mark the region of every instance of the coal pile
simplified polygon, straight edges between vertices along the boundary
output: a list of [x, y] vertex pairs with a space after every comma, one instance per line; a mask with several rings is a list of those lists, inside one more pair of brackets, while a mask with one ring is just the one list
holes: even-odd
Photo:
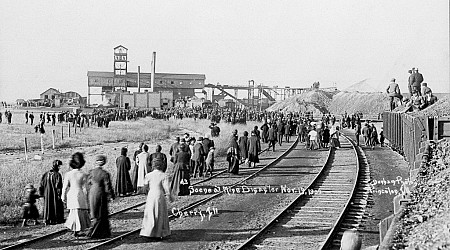
[[450, 142], [446, 141], [442, 141], [431, 145], [431, 158], [428, 163], [421, 166], [420, 171], [421, 178], [419, 178], [411, 194], [411, 201], [405, 209], [405, 214], [401, 220], [394, 239], [394, 245], [393, 249], [447, 249], [450, 245], [450, 201], [448, 198], [450, 195], [450, 171], [449, 167], [450, 159]]
[[332, 98], [332, 94], [324, 91], [315, 89], [301, 94], [290, 97], [283, 101], [278, 102], [269, 107], [267, 111], [297, 112], [305, 113], [307, 111], [315, 113], [329, 113], [328, 107], [330, 104]]
[[421, 116], [443, 116], [450, 115], [450, 99], [447, 97], [437, 101], [437, 102], [432, 105], [422, 110], [415, 113], [414, 115]]
[[336, 114], [342, 114], [346, 112], [350, 114], [355, 113], [372, 114], [376, 114], [381, 113], [389, 109], [389, 98], [386, 93], [376, 92], [371, 93], [351, 92], [340, 92], [334, 95], [329, 107], [330, 112]]

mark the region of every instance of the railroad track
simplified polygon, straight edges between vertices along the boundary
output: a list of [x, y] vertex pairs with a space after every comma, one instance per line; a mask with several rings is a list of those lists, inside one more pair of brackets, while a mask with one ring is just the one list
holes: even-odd
[[[5, 250], [18, 249], [23, 248], [31, 244], [46, 240], [50, 238], [59, 236], [69, 232], [68, 228], [63, 228], [63, 229], [29, 239], [28, 240], [11, 245], [1, 248], [0, 250]], [[198, 206], [216, 197], [208, 197], [203, 199], [195, 201], [184, 207], [180, 209], [180, 212], [189, 210]], [[109, 217], [113, 217], [115, 216], [134, 209], [144, 206], [146, 202], [144, 201], [125, 208], [110, 214], [109, 213]], [[207, 178], [199, 180], [192, 184], [192, 186], [196, 186], [200, 184], [205, 183], [214, 179], [221, 175], [222, 175], [228, 172], [228, 169], [224, 169]], [[256, 173], [265, 168], [277, 160], [281, 157], [277, 157], [277, 158], [266, 166], [259, 170], [255, 168], [253, 173], [248, 176], [252, 176]], [[104, 242], [108, 244], [107, 242], [112, 242], [117, 240], [116, 237]], [[285, 154], [288, 150], [295, 146], [297, 142], [295, 141], [289, 149], [280, 156]], [[269, 151], [267, 147], [266, 149], [262, 150], [259, 154]], [[122, 235], [118, 237], [126, 237]], [[241, 162], [240, 165], [241, 165], [245, 162]]]
[[342, 234], [346, 229], [357, 228], [363, 217], [365, 207], [367, 203], [370, 174], [366, 168], [367, 164], [361, 164], [364, 156], [360, 148], [355, 147], [354, 143], [348, 138], [344, 138], [348, 141], [343, 143], [341, 148], [337, 150], [331, 148], [327, 161], [321, 170], [309, 184], [305, 190], [315, 190], [314, 194], [310, 192], [302, 193], [280, 212], [274, 218], [255, 234], [240, 245], [236, 249], [339, 249]]

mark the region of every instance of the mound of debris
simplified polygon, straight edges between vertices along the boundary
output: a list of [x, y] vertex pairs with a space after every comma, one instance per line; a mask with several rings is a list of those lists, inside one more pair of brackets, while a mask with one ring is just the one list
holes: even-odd
[[330, 103], [332, 98], [332, 94], [318, 89], [313, 89], [313, 90], [297, 95], [290, 97], [283, 101], [278, 102], [269, 107], [267, 111], [297, 112], [306, 113], [304, 112], [311, 111], [314, 113], [329, 113], [328, 107]]
[[328, 108], [331, 113], [336, 114], [342, 114], [346, 112], [350, 114], [354, 113], [375, 114], [381, 113], [389, 109], [389, 98], [386, 93], [376, 92], [368, 93], [354, 92], [350, 92], [344, 91], [338, 93], [334, 95], [332, 100]]
[[393, 249], [447, 249], [450, 245], [450, 233], [448, 221], [450, 220], [450, 202], [448, 198], [450, 194], [450, 173], [449, 169], [450, 159], [450, 142], [444, 140], [435, 144], [431, 144], [431, 160], [426, 164], [422, 165], [420, 169], [421, 177], [417, 181], [411, 195], [412, 200], [407, 206], [404, 215], [396, 232]]
[[415, 113], [414, 115], [417, 116], [445, 116], [450, 115], [450, 98], [446, 97], [442, 99], [437, 101], [437, 102], [430, 106], [422, 110]]

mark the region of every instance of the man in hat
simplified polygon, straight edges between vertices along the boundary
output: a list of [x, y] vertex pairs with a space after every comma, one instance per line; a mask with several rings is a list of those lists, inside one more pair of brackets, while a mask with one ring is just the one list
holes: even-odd
[[170, 159], [170, 160], [173, 164], [174, 160], [175, 154], [179, 152], [180, 141], [180, 137], [177, 136], [175, 139], [175, 143], [172, 144], [169, 151]]
[[414, 67], [412, 70], [408, 70], [409, 75], [410, 74], [408, 78], [408, 89], [410, 94], [410, 98], [412, 95], [412, 84], [413, 84], [415, 80], [414, 79], [414, 73], [413, 75]]
[[394, 110], [395, 108], [394, 98], [399, 98], [401, 103], [401, 101], [403, 97], [401, 94], [401, 92], [398, 85], [395, 81], [397, 79], [393, 78], [392, 78], [390, 83], [386, 90], [387, 93], [390, 99], [390, 111]]
[[418, 92], [419, 96], [421, 96], [421, 83], [422, 83], [424, 79], [422, 74], [420, 73], [418, 68], [414, 70], [416, 71], [414, 73], [413, 71], [414, 78], [414, 82], [412, 83], [413, 93], [414, 91]]
[[194, 169], [193, 177], [196, 178], [197, 174], [198, 173], [199, 173], [199, 177], [202, 177], [203, 175], [203, 168], [204, 156], [206, 155], [204, 151], [203, 144], [202, 146], [203, 137], [199, 137], [197, 141], [194, 146], [193, 151], [193, 159], [195, 164]]

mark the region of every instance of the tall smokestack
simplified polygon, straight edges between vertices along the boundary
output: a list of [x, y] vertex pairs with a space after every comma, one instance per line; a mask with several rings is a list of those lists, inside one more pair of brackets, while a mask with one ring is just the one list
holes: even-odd
[[150, 91], [153, 92], [154, 90], [155, 76], [156, 60], [156, 52], [153, 52], [152, 56], [151, 71], [151, 86]]
[[138, 92], [139, 94], [140, 92], [140, 66], [138, 66], [137, 82]]

